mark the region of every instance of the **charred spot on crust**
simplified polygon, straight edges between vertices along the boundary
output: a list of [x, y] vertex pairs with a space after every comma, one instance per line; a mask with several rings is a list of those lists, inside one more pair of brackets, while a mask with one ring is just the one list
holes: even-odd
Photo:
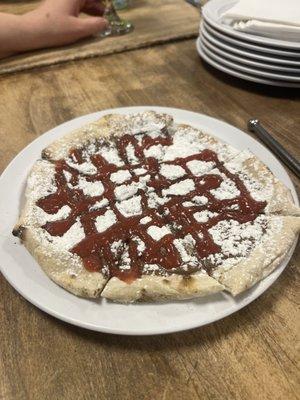
[[96, 298], [100, 297], [103, 289], [101, 288], [99, 288], [95, 290], [93, 294], [95, 298]]
[[168, 128], [169, 127], [165, 126], [161, 129], [162, 134], [166, 135], [169, 134]]
[[142, 288], [140, 294], [141, 294], [139, 300], [141, 302], [146, 302], [152, 300], [151, 296], [149, 296], [146, 289], [144, 288]]
[[46, 160], [50, 161], [50, 157], [47, 151], [48, 150], [43, 149], [45, 150], [42, 150], [41, 157], [43, 160]]
[[169, 283], [171, 282], [167, 279], [163, 279], [163, 283], [167, 285], [171, 284]]
[[194, 284], [195, 278], [189, 275], [183, 275], [180, 284], [185, 287], [190, 287]]
[[21, 238], [19, 239], [23, 239], [25, 229], [27, 229], [23, 226], [22, 225], [18, 226], [19, 227], [13, 229], [12, 234], [15, 236]]

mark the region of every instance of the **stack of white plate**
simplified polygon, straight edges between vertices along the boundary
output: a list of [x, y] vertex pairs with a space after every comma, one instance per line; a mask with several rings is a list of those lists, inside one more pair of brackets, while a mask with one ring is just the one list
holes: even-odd
[[197, 49], [200, 55], [207, 63], [220, 70], [236, 77], [265, 84], [286, 87], [296, 87], [300, 88], [300, 43], [269, 38], [241, 32], [235, 30], [229, 26], [225, 25], [220, 22], [220, 17], [222, 13], [231, 8], [238, 0], [211, 0], [202, 8], [202, 14], [203, 18], [200, 27], [200, 35], [197, 41]]

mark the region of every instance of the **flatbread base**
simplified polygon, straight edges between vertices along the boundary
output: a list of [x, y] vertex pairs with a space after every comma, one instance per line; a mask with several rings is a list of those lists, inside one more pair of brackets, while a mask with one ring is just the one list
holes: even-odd
[[[222, 160], [227, 168], [233, 172], [239, 172], [241, 178], [246, 184], [254, 186], [257, 196], [261, 196], [261, 191], [269, 185], [272, 189], [267, 196], [268, 204], [265, 213], [273, 218], [274, 224], [281, 220], [281, 229], [271, 229], [271, 234], [265, 236], [262, 241], [252, 252], [249, 257], [235, 265], [228, 270], [222, 270], [211, 277], [202, 273], [197, 273], [187, 276], [175, 274], [164, 276], [144, 275], [129, 284], [115, 277], [109, 279], [99, 272], [90, 272], [85, 269], [80, 258], [68, 252], [55, 251], [49, 242], [41, 241], [41, 229], [39, 222], [32, 219], [32, 210], [35, 206], [35, 188], [46, 184], [54, 177], [54, 169], [53, 162], [67, 156], [70, 148], [79, 147], [95, 139], [102, 138], [109, 138], [112, 133], [117, 136], [121, 136], [129, 126], [135, 130], [135, 122], [120, 115], [108, 115], [95, 122], [75, 131], [56, 141], [45, 149], [42, 155], [46, 161], [40, 160], [34, 166], [29, 177], [28, 182], [34, 175], [34, 181], [27, 185], [26, 194], [27, 201], [15, 230], [22, 232], [20, 236], [25, 246], [50, 278], [59, 285], [75, 295], [90, 298], [102, 297], [119, 302], [181, 300], [204, 296], [226, 290], [235, 296], [252, 286], [272, 272], [282, 261], [295, 241], [300, 228], [300, 209], [293, 204], [290, 192], [281, 182], [277, 180], [268, 168], [252, 154], [246, 151], [237, 153], [232, 147], [207, 134], [200, 132], [203, 142], [207, 144], [208, 148], [218, 151], [218, 147], [223, 148]], [[171, 126], [173, 118], [164, 114], [160, 115], [153, 112], [142, 113], [142, 118], [148, 119], [153, 126]], [[188, 129], [188, 125], [179, 125], [179, 129]]]
[[115, 277], [109, 280], [101, 294], [102, 297], [112, 300], [124, 303], [139, 301], [163, 301], [172, 299], [173, 300], [182, 300], [205, 296], [222, 291], [224, 286], [211, 277], [204, 275], [198, 275], [196, 274], [185, 276], [173, 274], [167, 277], [155, 276], [143, 276], [137, 279], [133, 283], [129, 284]]

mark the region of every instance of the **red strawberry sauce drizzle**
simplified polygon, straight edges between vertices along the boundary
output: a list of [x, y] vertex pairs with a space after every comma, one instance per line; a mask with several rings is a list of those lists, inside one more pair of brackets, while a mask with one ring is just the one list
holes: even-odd
[[[72, 210], [66, 219], [46, 223], [43, 227], [51, 236], [63, 236], [79, 218], [85, 233], [85, 238], [70, 250], [81, 258], [86, 269], [90, 271], [101, 271], [105, 268], [110, 278], [115, 276], [129, 283], [141, 276], [144, 264], [156, 264], [166, 273], [171, 273], [176, 269], [177, 273], [187, 274], [182, 268], [183, 264], [179, 253], [174, 244], [174, 239], [191, 235], [195, 241], [195, 250], [199, 263], [198, 269], [205, 269], [210, 274], [210, 268], [201, 260], [222, 250], [214, 242], [208, 230], [222, 220], [234, 219], [240, 223], [253, 221], [265, 207], [266, 203], [254, 200], [239, 177], [229, 172], [213, 151], [205, 149], [198, 154], [183, 158], [179, 158], [167, 163], [181, 166], [186, 172], [185, 177], [170, 181], [159, 173], [160, 164], [154, 157], [145, 158], [144, 150], [154, 145], [170, 146], [173, 141], [172, 136], [165, 130], [155, 139], [145, 134], [140, 145], [135, 135], [127, 135], [114, 139], [119, 156], [125, 164], [121, 167], [110, 164], [99, 154], [90, 154], [90, 159], [98, 171], [93, 175], [83, 175], [88, 182], [102, 181], [104, 192], [101, 196], [91, 197], [85, 196], [82, 190], [68, 186], [64, 171], [71, 173], [70, 184], [77, 185], [81, 173], [69, 166], [64, 159], [55, 162], [55, 176], [56, 192], [38, 200], [37, 205], [49, 214], [57, 213], [60, 208], [67, 204]], [[150, 174], [150, 179], [147, 183], [147, 187], [153, 187], [156, 193], [161, 196], [162, 190], [183, 179], [192, 178], [196, 189], [183, 196], [171, 196], [168, 202], [153, 209], [149, 208], [147, 201], [148, 195], [145, 191], [140, 189], [137, 194], [141, 196], [142, 214], [136, 216], [126, 217], [118, 210], [114, 193], [116, 186], [110, 179], [110, 174], [121, 170], [128, 170], [133, 176], [126, 184], [137, 182], [141, 176]], [[193, 160], [212, 161], [218, 169], [234, 182], [240, 193], [238, 197], [228, 200], [218, 200], [209, 192], [219, 187], [223, 179], [220, 175], [209, 173], [196, 178], [187, 167], [186, 163]], [[107, 211], [107, 207], [91, 210], [92, 205], [104, 198], [108, 199], [110, 209], [116, 214], [117, 222], [105, 231], [100, 233], [96, 229], [95, 222], [97, 217], [102, 215]], [[112, 253], [111, 245], [120, 239], [127, 248], [131, 260], [130, 269], [123, 270], [119, 268], [122, 252]], [[171, 232], [158, 241], [154, 240], [147, 232], [147, 228], [153, 225], [161, 227], [171, 225]], [[204, 223], [196, 222], [193, 213], [208, 210], [219, 214]], [[206, 196], [209, 202], [201, 206], [184, 207], [183, 203], [191, 200], [195, 196]], [[85, 161], [84, 148], [71, 150], [70, 155], [79, 165]], [[139, 162], [133, 165], [128, 162], [126, 148], [131, 143]], [[142, 253], [138, 252], [135, 236], [139, 238], [145, 243], [146, 248]], [[143, 175], [135, 176], [132, 170], [143, 167], [148, 171]], [[152, 221], [143, 225], [139, 221], [147, 215]], [[229, 209], [238, 204], [238, 210]], [[108, 145], [99, 141], [98, 146]]]

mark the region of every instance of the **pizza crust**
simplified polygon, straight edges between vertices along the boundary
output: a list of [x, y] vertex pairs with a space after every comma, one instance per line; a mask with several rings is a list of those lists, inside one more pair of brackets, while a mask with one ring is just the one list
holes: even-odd
[[100, 272], [90, 272], [85, 269], [79, 257], [68, 252], [56, 251], [50, 243], [43, 242], [42, 246], [40, 243], [40, 235], [39, 228], [27, 227], [23, 233], [23, 242], [25, 246], [30, 253], [37, 261], [49, 278], [62, 287], [72, 293], [80, 297], [93, 298], [99, 297], [103, 288], [107, 281], [107, 279]]
[[88, 124], [65, 135], [52, 143], [42, 151], [42, 158], [53, 161], [68, 157], [69, 151], [73, 148], [78, 148], [88, 144], [92, 141], [100, 137], [104, 138], [109, 136], [109, 132], [105, 123], [105, 119], [101, 117], [101, 119], [92, 123]]
[[224, 164], [229, 171], [238, 175], [250, 192], [253, 198], [258, 201], [265, 201], [268, 203], [263, 213], [270, 214], [291, 215], [300, 216], [300, 208], [295, 205], [290, 191], [282, 182], [277, 179], [265, 164], [249, 151], [245, 150], [240, 153], [234, 158]]
[[41, 216], [44, 212], [35, 205], [36, 200], [47, 194], [47, 188], [51, 187], [51, 183], [54, 177], [54, 164], [44, 160], [39, 160], [34, 165], [29, 175], [25, 194], [26, 202], [14, 231], [19, 234], [23, 243], [45, 272], [52, 280], [70, 292], [78, 296], [92, 298], [99, 297], [104, 286], [107, 280], [101, 273], [95, 272], [90, 272], [85, 269], [79, 257], [67, 251], [60, 250], [47, 240], [47, 236], [41, 226]]
[[270, 219], [270, 226], [267, 233], [263, 236], [262, 240], [247, 258], [235, 265], [229, 270], [218, 271], [216, 278], [234, 297], [252, 286], [270, 274], [281, 262], [286, 256], [297, 237], [300, 227], [300, 218], [291, 216], [272, 216]]
[[96, 139], [103, 138], [103, 139], [115, 136], [121, 136], [130, 131], [143, 132], [150, 128], [151, 129], [162, 129], [169, 126], [173, 123], [172, 117], [166, 114], [158, 114], [152, 111], [148, 111], [146, 112], [132, 115], [110, 114], [104, 116], [95, 122], [86, 125], [70, 133], [55, 141], [43, 150], [43, 157], [53, 161], [68, 157], [70, 149], [78, 148], [87, 145]]
[[34, 212], [37, 207], [35, 203], [38, 199], [49, 194], [47, 188], [53, 186], [53, 181], [55, 173], [55, 165], [45, 160], [38, 160], [33, 166], [28, 176], [27, 181], [27, 185], [25, 191], [25, 204], [23, 208], [18, 222], [15, 227], [15, 230], [19, 229], [20, 226], [39, 226], [36, 213]]
[[[173, 128], [175, 132], [180, 133], [187, 135], [193, 133], [198, 136], [199, 140], [203, 145], [203, 148], [213, 151], [218, 154], [218, 159], [222, 162], [228, 161], [232, 159], [238, 155], [240, 151], [227, 143], [216, 137], [212, 135], [195, 128], [191, 127], [190, 125], [182, 124], [175, 124]], [[208, 173], [210, 171], [205, 171]], [[210, 168], [213, 169], [214, 167]]]
[[175, 300], [181, 300], [194, 298], [204, 296], [222, 291], [225, 287], [214, 279], [204, 274], [196, 274], [185, 276], [174, 274], [171, 275], [166, 277], [158, 276], [149, 276], [145, 275], [129, 284], [115, 277], [109, 280], [104, 289], [101, 296], [108, 299], [119, 302], [126, 303], [138, 301], [150, 301]]

